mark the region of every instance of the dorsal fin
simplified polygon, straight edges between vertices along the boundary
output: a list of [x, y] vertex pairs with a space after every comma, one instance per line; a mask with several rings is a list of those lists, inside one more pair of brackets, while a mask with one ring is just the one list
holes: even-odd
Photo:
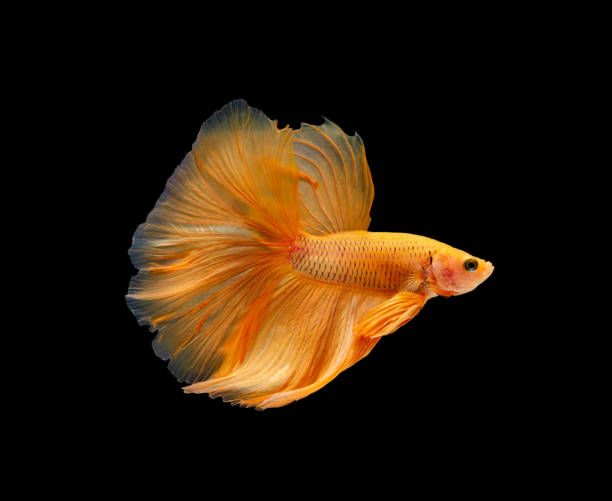
[[369, 214], [374, 194], [374, 188], [362, 140], [358, 135], [348, 136], [334, 123], [326, 119], [320, 127], [304, 123], [295, 133], [294, 142], [294, 153], [295, 161], [301, 173], [299, 182], [300, 204], [300, 217], [303, 229], [312, 235], [318, 235], [355, 230], [366, 230], [370, 222]]

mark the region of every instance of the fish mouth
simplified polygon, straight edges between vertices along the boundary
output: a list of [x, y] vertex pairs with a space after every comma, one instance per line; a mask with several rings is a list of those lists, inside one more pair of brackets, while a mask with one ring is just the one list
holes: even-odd
[[493, 273], [494, 267], [492, 263], [490, 261], [486, 261], [485, 263], [484, 278], [485, 280]]

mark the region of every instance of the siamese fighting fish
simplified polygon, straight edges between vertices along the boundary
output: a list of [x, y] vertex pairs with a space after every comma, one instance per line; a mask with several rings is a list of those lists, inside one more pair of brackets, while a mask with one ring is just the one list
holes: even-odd
[[138, 272], [130, 281], [126, 302], [140, 324], [147, 324], [156, 335], [152, 346], [178, 380], [189, 384], [182, 389], [188, 393], [205, 393], [231, 403], [261, 409], [283, 406], [313, 393], [371, 352], [377, 342], [414, 318], [430, 298], [468, 293], [492, 275], [492, 263], [431, 238], [411, 234], [368, 232], [374, 188], [361, 137], [347, 135], [336, 124], [326, 119], [322, 125], [301, 124], [300, 129], [278, 128], [277, 123], [239, 99], [224, 106], [204, 123], [190, 151], [168, 180], [165, 189], [144, 223], [137, 228], [129, 254]]

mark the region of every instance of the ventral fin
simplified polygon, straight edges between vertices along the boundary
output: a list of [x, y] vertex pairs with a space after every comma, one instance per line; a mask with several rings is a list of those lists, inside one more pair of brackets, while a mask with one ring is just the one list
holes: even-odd
[[412, 319], [418, 313], [425, 303], [425, 299], [424, 295], [407, 292], [398, 292], [388, 300], [368, 311], [355, 327], [355, 333], [358, 335], [371, 338], [375, 338], [395, 332], [400, 327]]

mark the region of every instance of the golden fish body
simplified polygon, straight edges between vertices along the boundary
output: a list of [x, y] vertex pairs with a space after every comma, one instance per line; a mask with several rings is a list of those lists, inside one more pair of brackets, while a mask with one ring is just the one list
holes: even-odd
[[[453, 287], [446, 289], [438, 281], [434, 270], [438, 271], [440, 277], [446, 277], [446, 286], [450, 276], [465, 276], [465, 278], [481, 279], [483, 275], [448, 267], [444, 276], [441, 266], [435, 267], [443, 255], [446, 262], [452, 257], [456, 257], [459, 261], [471, 258], [468, 254], [436, 240], [418, 235], [403, 233], [353, 231], [320, 236], [315, 236], [301, 233], [290, 246], [290, 262], [295, 271], [308, 277], [326, 283], [384, 293], [411, 292], [420, 292], [429, 298], [436, 294], [449, 295], [467, 291]], [[478, 264], [487, 277], [493, 270], [492, 264], [478, 259]]]

